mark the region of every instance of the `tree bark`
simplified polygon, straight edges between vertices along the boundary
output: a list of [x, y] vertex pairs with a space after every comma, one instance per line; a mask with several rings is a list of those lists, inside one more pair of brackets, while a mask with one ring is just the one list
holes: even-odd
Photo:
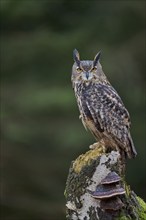
[[[84, 154], [79, 156], [76, 160], [72, 162], [69, 172], [66, 184], [65, 194], [66, 200], [66, 216], [67, 220], [108, 220], [119, 219], [123, 220], [134, 219], [138, 219], [142, 220], [146, 219], [146, 205], [143, 200], [136, 196], [136, 195], [130, 188], [127, 184], [125, 180], [124, 176], [120, 171], [120, 154], [116, 151], [112, 151], [108, 153], [105, 153], [105, 148], [104, 144], [99, 142], [100, 143], [96, 143], [96, 147], [95, 147]], [[100, 185], [102, 180], [111, 172], [115, 171], [121, 178], [121, 183], [125, 191], [124, 195], [115, 196], [116, 200], [118, 198], [122, 204], [122, 208], [117, 208], [118, 204], [112, 201], [112, 208], [104, 208], [103, 204], [108, 200], [97, 199], [93, 197], [93, 192], [95, 192], [98, 185]]]

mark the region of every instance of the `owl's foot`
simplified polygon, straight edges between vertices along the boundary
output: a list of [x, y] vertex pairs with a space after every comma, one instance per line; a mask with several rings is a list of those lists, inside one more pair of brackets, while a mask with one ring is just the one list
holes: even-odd
[[105, 145], [104, 141], [102, 140], [100, 140], [100, 141], [93, 144], [89, 146], [90, 147], [88, 148], [93, 150], [97, 148], [100, 150], [101, 150], [101, 152], [105, 153], [106, 152]]

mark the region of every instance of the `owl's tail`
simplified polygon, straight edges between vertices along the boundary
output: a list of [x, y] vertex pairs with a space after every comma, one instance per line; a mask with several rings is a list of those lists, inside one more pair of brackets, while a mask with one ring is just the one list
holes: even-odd
[[128, 139], [129, 143], [128, 144], [127, 152], [128, 158], [131, 158], [129, 159], [134, 158], [135, 158], [137, 154], [133, 141], [130, 134], [129, 133]]

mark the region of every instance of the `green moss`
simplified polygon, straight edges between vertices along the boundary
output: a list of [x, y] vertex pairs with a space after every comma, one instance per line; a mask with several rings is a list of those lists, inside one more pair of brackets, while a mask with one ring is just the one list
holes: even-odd
[[64, 195], [66, 199], [67, 197], [67, 193], [65, 188]]
[[123, 211], [121, 211], [120, 216], [114, 219], [117, 220], [132, 220], [130, 216], [125, 215], [125, 212]]
[[[137, 201], [139, 205], [139, 206], [137, 209], [134, 205], [133, 208], [133, 209], [139, 220], [146, 220], [146, 204], [140, 197], [136, 197]], [[125, 217], [125, 213], [121, 213], [120, 217], [116, 218], [116, 220], [130, 220], [137, 219], [135, 215], [135, 217], [130, 216], [132, 215], [126, 216]]]
[[127, 216], [123, 216], [117, 219], [118, 220], [130, 220], [132, 218], [125, 217]]
[[140, 207], [138, 211], [139, 217], [140, 220], [146, 220], [146, 203], [139, 197], [137, 197], [137, 199], [139, 203]]
[[129, 185], [127, 185], [127, 184], [124, 180], [124, 185], [126, 193], [126, 197], [127, 195], [129, 197], [131, 193], [131, 189]]

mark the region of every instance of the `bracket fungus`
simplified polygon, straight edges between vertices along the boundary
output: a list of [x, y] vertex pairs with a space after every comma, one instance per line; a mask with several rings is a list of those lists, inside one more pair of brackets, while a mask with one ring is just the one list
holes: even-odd
[[96, 199], [100, 200], [100, 208], [104, 210], [111, 211], [116, 211], [122, 208], [124, 205], [120, 198], [120, 196], [125, 194], [126, 193], [124, 187], [123, 189], [121, 182], [120, 184], [121, 178], [116, 172], [111, 172], [99, 183], [101, 184], [97, 185], [96, 190], [92, 192], [91, 191], [91, 196]]
[[92, 197], [98, 199], [106, 199], [120, 195], [126, 194], [125, 193], [125, 191], [119, 184], [115, 186], [111, 185], [113, 186], [109, 185], [111, 186], [107, 185], [109, 186], [99, 185], [97, 186], [95, 191], [92, 193]]
[[110, 172], [101, 182], [101, 184], [104, 184], [102, 185], [106, 184], [110, 184], [119, 182], [121, 179], [121, 178], [117, 173], [113, 171], [114, 172]]
[[113, 199], [102, 200], [100, 203], [100, 208], [104, 210], [111, 211], [117, 211], [122, 208], [124, 207], [124, 203], [122, 202], [120, 198], [116, 197], [114, 199], [112, 198]]

